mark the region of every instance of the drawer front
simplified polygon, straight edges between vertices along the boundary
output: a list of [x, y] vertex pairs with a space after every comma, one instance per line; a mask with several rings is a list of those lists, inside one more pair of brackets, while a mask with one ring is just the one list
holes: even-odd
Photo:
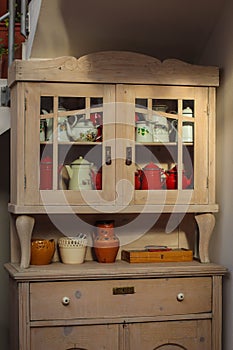
[[93, 326], [73, 326], [57, 327], [31, 328], [31, 343], [30, 350], [70, 350], [74, 349], [81, 350], [95, 350], [106, 349], [117, 350], [119, 349], [118, 340], [119, 337], [118, 332], [118, 325], [97, 325]]
[[55, 320], [81, 318], [101, 318], [168, 315], [194, 313], [210, 312], [211, 308], [212, 282], [211, 277], [198, 277], [194, 278], [174, 278], [123, 280], [87, 281], [30, 283], [30, 306], [31, 320]]

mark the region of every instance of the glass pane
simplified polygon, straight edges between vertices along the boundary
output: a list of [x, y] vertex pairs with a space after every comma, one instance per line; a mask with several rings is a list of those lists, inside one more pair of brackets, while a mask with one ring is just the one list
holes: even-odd
[[45, 144], [41, 144], [40, 157], [40, 189], [43, 190], [51, 190], [53, 187], [53, 145], [51, 144], [47, 144], [43, 143]]
[[194, 187], [194, 149], [193, 145], [190, 145], [186, 144], [188, 145], [183, 145], [183, 160], [182, 179], [182, 189], [184, 190], [189, 189], [193, 189]]
[[152, 109], [156, 111], [160, 111], [169, 113], [173, 114], [177, 114], [178, 112], [178, 101], [174, 99], [153, 99], [152, 102]]
[[54, 105], [52, 96], [43, 96], [41, 97], [40, 114], [45, 116], [43, 118], [41, 115], [40, 128], [40, 141], [52, 141], [53, 133], [53, 116], [49, 114], [53, 113]]
[[190, 118], [194, 117], [194, 100], [183, 100], [182, 107], [182, 115], [186, 117], [192, 117]]
[[183, 117], [182, 126], [182, 143], [183, 141], [182, 155], [183, 159], [182, 160], [183, 167], [182, 172], [182, 190], [191, 189], [195, 188], [194, 187], [194, 131], [194, 125], [195, 109], [194, 111], [195, 105], [194, 100], [182, 100], [182, 113]]
[[65, 96], [58, 97], [54, 96], [49, 97], [41, 96], [40, 133], [40, 161], [41, 165], [40, 176], [40, 189], [49, 190], [53, 189], [68, 190], [98, 190], [102, 189], [102, 153], [103, 115], [103, 97], [89, 97], [77, 96], [73, 97]]
[[[170, 173], [178, 162], [178, 117], [176, 116], [178, 112], [178, 100], [165, 100], [153, 98], [149, 98], [147, 99], [135, 99], [135, 141], [137, 142], [135, 156], [136, 167], [135, 178], [135, 189], [150, 190], [177, 189], [177, 178], [172, 182], [172, 177]], [[141, 112], [141, 118], [139, 118], [139, 112]]]
[[44, 114], [53, 113], [53, 107], [54, 109], [53, 102], [53, 96], [41, 96], [41, 104], [40, 109], [41, 107], [40, 114]]
[[194, 123], [190, 122], [183, 122], [182, 125], [182, 142], [185, 143], [189, 143], [194, 141]]
[[59, 145], [59, 155], [58, 159], [59, 165], [59, 189], [78, 190], [91, 190], [95, 189], [99, 190], [102, 189], [102, 158], [101, 145], [96, 144], [96, 146], [91, 148], [88, 146], [78, 147], [75, 145], [69, 145]]

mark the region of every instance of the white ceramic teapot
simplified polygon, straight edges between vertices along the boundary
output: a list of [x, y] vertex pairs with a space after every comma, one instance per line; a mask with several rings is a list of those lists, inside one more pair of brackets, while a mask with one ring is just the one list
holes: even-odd
[[66, 121], [67, 132], [68, 136], [72, 138], [75, 141], [95, 141], [97, 136], [98, 131], [91, 120], [89, 119], [85, 119], [81, 118], [81, 119], [76, 115], [74, 115], [74, 121], [71, 125], [69, 122], [70, 121]]
[[75, 160], [69, 165], [65, 165], [66, 168], [69, 176], [69, 182], [68, 189], [71, 190], [88, 190], [92, 189], [92, 184], [91, 171], [93, 164], [84, 159], [81, 155], [79, 158]]

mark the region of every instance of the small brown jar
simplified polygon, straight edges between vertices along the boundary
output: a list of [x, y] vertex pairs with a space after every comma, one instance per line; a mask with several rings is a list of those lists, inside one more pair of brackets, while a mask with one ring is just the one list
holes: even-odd
[[50, 240], [44, 239], [32, 239], [31, 242], [31, 259], [30, 264], [33, 265], [46, 265], [51, 263], [55, 250], [55, 243], [54, 239], [48, 239]]

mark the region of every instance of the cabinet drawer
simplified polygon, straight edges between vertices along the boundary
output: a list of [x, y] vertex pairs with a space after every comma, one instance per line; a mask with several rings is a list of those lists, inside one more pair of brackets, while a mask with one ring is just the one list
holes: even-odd
[[193, 278], [174, 278], [123, 280], [85, 281], [30, 283], [30, 312], [31, 320], [46, 320], [84, 318], [100, 318], [146, 316], [153, 316], [207, 312], [211, 312], [211, 302], [212, 284], [211, 277], [197, 277]]
[[119, 341], [118, 330], [118, 325], [97, 325], [91, 326], [79, 326], [51, 327], [47, 327], [31, 328], [31, 350], [39, 350], [43, 349], [48, 350], [70, 350], [74, 349], [81, 350], [94, 350], [105, 349], [118, 350], [119, 348], [118, 339]]

